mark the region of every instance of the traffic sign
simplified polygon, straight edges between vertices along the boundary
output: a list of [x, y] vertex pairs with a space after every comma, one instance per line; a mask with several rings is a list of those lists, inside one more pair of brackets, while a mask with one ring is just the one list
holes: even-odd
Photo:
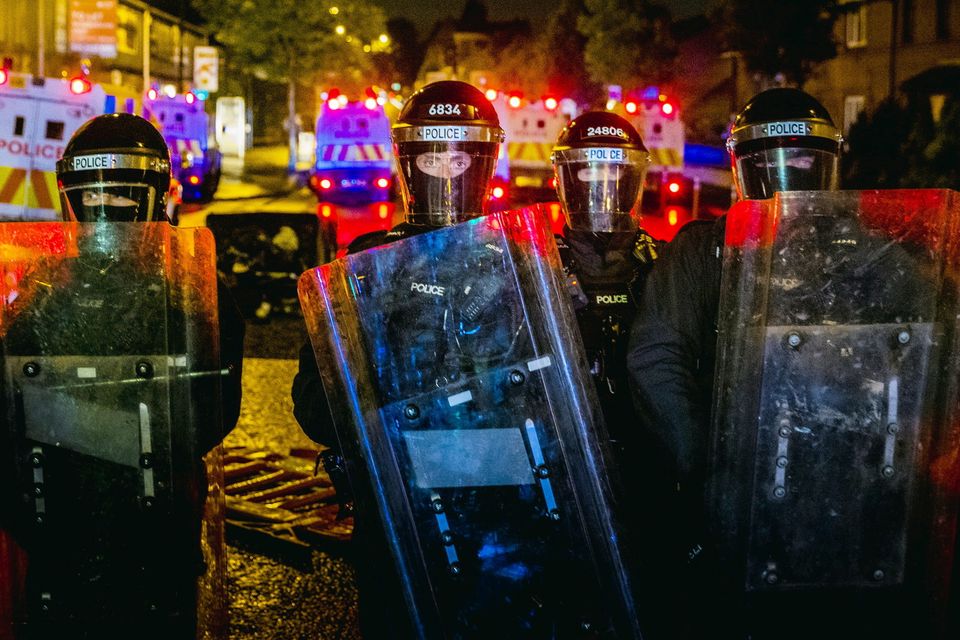
[[209, 92], [218, 92], [219, 58], [217, 48], [208, 46], [195, 46], [193, 52], [194, 71], [193, 76], [193, 83], [195, 88], [201, 90]]

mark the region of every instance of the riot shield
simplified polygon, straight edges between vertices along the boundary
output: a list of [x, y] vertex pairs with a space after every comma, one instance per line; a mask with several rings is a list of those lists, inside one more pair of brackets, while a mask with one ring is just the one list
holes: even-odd
[[948, 593], [955, 540], [960, 441], [958, 417], [958, 266], [960, 254], [960, 200], [954, 191], [783, 192], [770, 201], [740, 203], [728, 214], [722, 280], [713, 435], [707, 489], [711, 520], [722, 560], [745, 597], [774, 602], [778, 594], [821, 594], [835, 603], [856, 601], [876, 621], [890, 620], [878, 607], [882, 601], [902, 619], [910, 619], [915, 638], [936, 636]]
[[[165, 223], [0, 223], [0, 246], [19, 248], [0, 257], [0, 273], [4, 286], [0, 309], [2, 481], [1, 520], [28, 556], [24, 590], [14, 617], [24, 637], [226, 637], [225, 565], [222, 531], [222, 471], [215, 446], [220, 442], [219, 347], [213, 238], [208, 230], [178, 229]], [[203, 458], [210, 451], [211, 470], [208, 476]]]
[[359, 513], [379, 511], [417, 635], [430, 638], [557, 637], [638, 637], [637, 622], [614, 523], [598, 436], [602, 421], [547, 221], [532, 210], [500, 213], [358, 253], [304, 273], [300, 282], [301, 303], [358, 502]]

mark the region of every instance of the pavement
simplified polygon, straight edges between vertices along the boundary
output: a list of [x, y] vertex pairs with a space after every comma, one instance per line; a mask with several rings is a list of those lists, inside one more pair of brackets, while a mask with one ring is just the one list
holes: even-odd
[[[230, 624], [230, 640], [359, 639], [356, 602], [357, 594], [353, 570], [343, 544], [312, 548], [305, 560], [302, 550], [284, 552], [284, 545], [255, 545], [232, 538], [228, 533], [227, 560]], [[296, 448], [316, 448], [293, 419], [290, 389], [297, 367], [298, 349], [308, 339], [302, 317], [279, 314], [259, 323], [248, 318], [244, 349], [243, 396], [240, 420], [223, 445], [252, 447], [285, 454]], [[186, 205], [181, 216], [181, 226], [204, 226], [208, 215], [232, 214], [299, 213], [316, 216], [316, 199], [304, 185], [303, 174], [287, 178], [285, 146], [250, 149], [243, 161], [225, 157], [221, 182], [213, 202], [203, 205]]]

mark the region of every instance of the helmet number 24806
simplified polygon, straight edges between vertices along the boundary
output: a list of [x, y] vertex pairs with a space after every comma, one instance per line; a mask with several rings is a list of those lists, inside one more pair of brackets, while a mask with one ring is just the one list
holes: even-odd
[[626, 138], [626, 133], [622, 128], [606, 126], [599, 127], [587, 127], [587, 136], [615, 136], [623, 138]]
[[460, 104], [450, 104], [438, 103], [436, 104], [430, 104], [428, 111], [429, 115], [461, 115]]

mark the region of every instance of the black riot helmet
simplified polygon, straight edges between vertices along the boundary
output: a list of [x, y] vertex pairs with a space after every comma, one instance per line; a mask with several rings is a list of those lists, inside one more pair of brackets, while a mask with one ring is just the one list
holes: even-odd
[[145, 222], [166, 220], [165, 204], [171, 178], [169, 149], [160, 133], [148, 120], [125, 112], [96, 116], [80, 127], [69, 141], [56, 169], [64, 217], [81, 222]]
[[504, 136], [497, 113], [491, 103], [477, 88], [461, 81], [441, 81], [427, 85], [413, 94], [405, 104], [391, 130], [400, 183], [405, 202], [408, 222], [440, 226], [454, 224], [481, 215], [491, 179], [495, 170], [499, 148]]
[[650, 156], [640, 136], [632, 125], [622, 117], [606, 111], [586, 112], [574, 119], [561, 131], [551, 157], [554, 167], [559, 195], [568, 226], [572, 229], [599, 232], [627, 231], [637, 229], [639, 220], [639, 204]]
[[838, 188], [839, 157], [842, 138], [825, 108], [809, 94], [795, 88], [777, 88], [762, 92], [750, 100], [735, 120], [727, 144], [731, 156], [736, 187], [740, 199], [763, 199], [771, 197], [776, 191], [829, 190]]

